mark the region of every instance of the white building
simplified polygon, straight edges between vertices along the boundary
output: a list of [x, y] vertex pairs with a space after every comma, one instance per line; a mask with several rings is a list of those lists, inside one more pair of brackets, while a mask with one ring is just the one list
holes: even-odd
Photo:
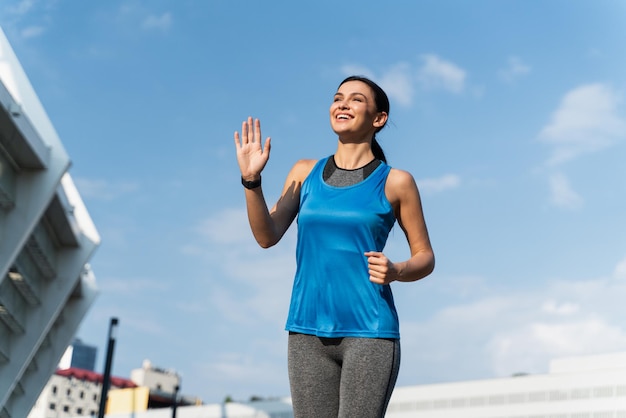
[[174, 370], [166, 370], [154, 367], [149, 360], [144, 360], [142, 368], [132, 369], [130, 379], [136, 384], [141, 387], [148, 387], [149, 389], [170, 394], [178, 392], [181, 382], [180, 376]]
[[94, 275], [87, 263], [100, 242], [100, 238], [69, 174], [70, 159], [44, 109], [4, 34], [0, 28], [0, 418], [22, 418], [27, 415], [42, 389], [55, 370], [58, 362], [97, 294]]
[[[28, 418], [65, 418], [77, 416], [93, 416], [98, 415], [102, 388], [103, 375], [90, 370], [71, 367], [65, 369], [63, 358], [57, 370], [51, 377], [41, 392], [34, 406], [28, 415]], [[147, 359], [141, 368], [132, 370], [130, 379], [115, 377], [111, 377], [111, 383], [106, 404], [106, 411], [124, 411], [130, 413], [145, 411], [151, 408], [170, 408], [174, 403], [174, 397], [178, 395], [181, 382], [180, 377], [176, 372], [155, 367]], [[194, 397], [186, 397], [178, 396], [179, 405], [201, 404], [200, 400]], [[66, 355], [75, 351], [71, 345], [66, 351]], [[79, 347], [86, 346], [80, 343]]]
[[[39, 396], [34, 406], [28, 415], [28, 418], [61, 418], [77, 416], [94, 416], [98, 414], [103, 378], [101, 374], [92, 371], [74, 368], [57, 370], [51, 377]], [[111, 377], [111, 390], [124, 388], [135, 387], [134, 383], [126, 378]]]
[[416, 417], [447, 418], [626, 418], [626, 352], [596, 356], [591, 356], [557, 359], [551, 362], [548, 374], [519, 376], [515, 377], [397, 388], [394, 392], [386, 417], [401, 418]]

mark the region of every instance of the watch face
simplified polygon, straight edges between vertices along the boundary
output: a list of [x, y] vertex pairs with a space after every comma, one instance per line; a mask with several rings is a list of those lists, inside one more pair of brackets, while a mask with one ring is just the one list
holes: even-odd
[[261, 184], [261, 178], [257, 179], [259, 180], [247, 181], [242, 177], [242, 184], [245, 188], [252, 189], [259, 187]]

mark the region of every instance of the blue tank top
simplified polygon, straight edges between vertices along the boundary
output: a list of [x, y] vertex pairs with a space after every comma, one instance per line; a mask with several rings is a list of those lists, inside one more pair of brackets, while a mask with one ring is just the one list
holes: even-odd
[[337, 187], [326, 184], [323, 179], [323, 169], [328, 157], [317, 162], [301, 186], [296, 255], [297, 266], [286, 329], [290, 331], [324, 337], [346, 337], [399, 338], [399, 324], [390, 286], [370, 283], [365, 252], [383, 250], [389, 233], [395, 222], [393, 209], [385, 194], [385, 185], [390, 167], [383, 162], [365, 180], [351, 186]]

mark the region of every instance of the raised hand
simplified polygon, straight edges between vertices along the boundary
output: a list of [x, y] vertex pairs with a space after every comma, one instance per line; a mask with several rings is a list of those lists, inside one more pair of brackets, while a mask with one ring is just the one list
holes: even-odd
[[248, 181], [252, 181], [259, 178], [269, 158], [270, 150], [270, 137], [267, 137], [263, 147], [262, 142], [261, 129], [259, 119], [254, 119], [248, 116], [248, 119], [242, 123], [241, 135], [236, 130], [234, 137], [238, 164], [243, 178]]

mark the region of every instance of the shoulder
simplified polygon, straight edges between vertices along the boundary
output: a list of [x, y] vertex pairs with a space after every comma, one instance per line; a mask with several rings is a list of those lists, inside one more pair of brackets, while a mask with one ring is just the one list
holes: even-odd
[[410, 197], [419, 196], [417, 185], [412, 174], [407, 171], [391, 168], [388, 175], [385, 188], [386, 193], [388, 196], [390, 201], [397, 202]]
[[304, 181], [318, 161], [319, 160], [305, 159], [301, 159], [296, 162], [291, 169], [289, 176], [291, 179], [301, 183]]
[[402, 170], [394, 168], [391, 168], [389, 172], [387, 181], [387, 185], [395, 188], [399, 188], [403, 189], [408, 187], [412, 188], [416, 187], [416, 184], [412, 174], [407, 171]]

